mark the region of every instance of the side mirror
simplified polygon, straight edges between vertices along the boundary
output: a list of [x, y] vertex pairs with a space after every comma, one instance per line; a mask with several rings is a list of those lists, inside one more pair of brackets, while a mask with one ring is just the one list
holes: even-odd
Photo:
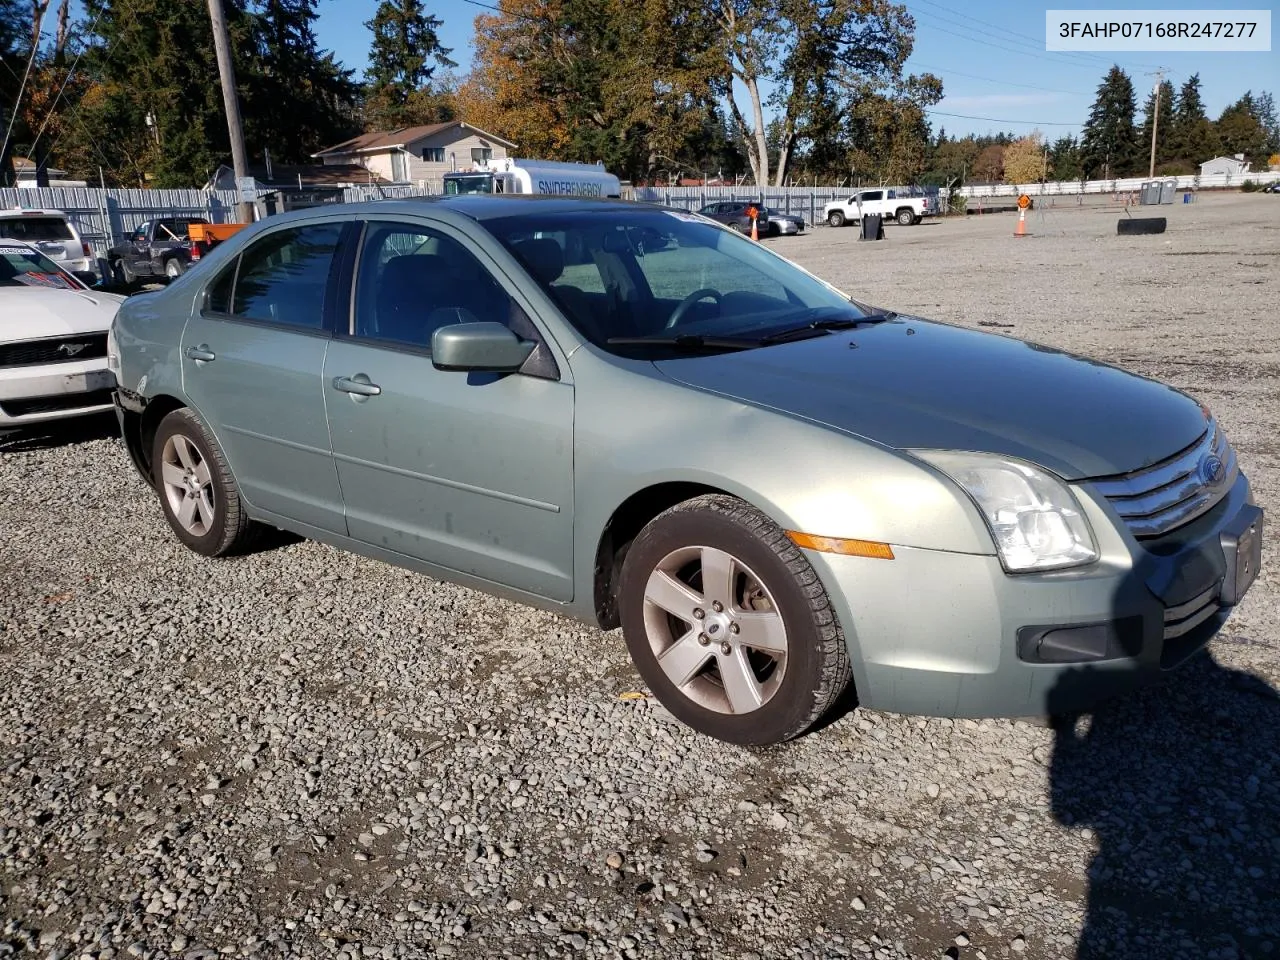
[[522, 366], [535, 349], [536, 343], [522, 340], [505, 325], [490, 320], [450, 324], [437, 328], [431, 337], [432, 363], [437, 369], [453, 371], [515, 372]]

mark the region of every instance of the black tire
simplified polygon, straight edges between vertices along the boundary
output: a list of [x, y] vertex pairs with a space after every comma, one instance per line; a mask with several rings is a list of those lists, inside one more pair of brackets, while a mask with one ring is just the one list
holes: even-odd
[[[653, 694], [677, 718], [695, 730], [720, 740], [743, 745], [771, 745], [799, 736], [820, 720], [846, 689], [851, 679], [848, 651], [826, 591], [808, 560], [775, 522], [745, 502], [724, 494], [708, 494], [676, 505], [652, 520], [638, 535], [627, 552], [620, 576], [619, 606], [624, 635], [634, 663]], [[675, 552], [707, 548], [727, 552], [738, 563], [735, 585], [753, 574], [777, 606], [764, 609], [779, 614], [786, 633], [785, 667], [770, 696], [760, 706], [737, 714], [709, 708], [681, 690], [667, 675], [658, 660], [646, 618], [646, 591], [651, 575]], [[719, 669], [714, 643], [696, 678], [685, 685], [715, 683]], [[671, 616], [674, 635], [695, 623]], [[650, 614], [660, 619], [668, 615], [650, 606]], [[711, 624], [710, 609], [700, 624]]]
[[1119, 219], [1117, 223], [1117, 235], [1148, 235], [1164, 233], [1167, 226], [1167, 218], [1161, 217], [1151, 217], [1149, 218], [1133, 218]]
[[124, 288], [128, 288], [134, 285], [136, 279], [125, 263], [121, 260], [116, 260], [111, 262], [111, 266], [113, 282], [119, 287]]
[[840, 211], [836, 210], [829, 213], [827, 217], [828, 224], [833, 227], [841, 227], [845, 225], [846, 221], [844, 214]]
[[915, 213], [911, 208], [905, 207], [900, 209], [896, 213], [896, 219], [899, 225], [906, 226], [914, 224], [916, 221]]
[[[248, 516], [225, 458], [215, 439], [195, 413], [187, 408], [180, 408], [166, 415], [157, 428], [152, 450], [152, 478], [165, 516], [177, 537], [192, 550], [207, 557], [220, 557], [240, 552], [252, 545], [261, 530]], [[210, 477], [209, 490], [213, 516], [204, 533], [194, 533], [186, 528], [179, 519], [167, 493], [163, 474], [166, 447], [172, 437], [184, 440], [194, 447], [209, 470]]]

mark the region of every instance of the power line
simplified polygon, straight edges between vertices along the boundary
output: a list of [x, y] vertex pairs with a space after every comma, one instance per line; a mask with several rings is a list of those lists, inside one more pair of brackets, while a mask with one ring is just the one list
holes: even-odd
[[[912, 0], [913, 3], [918, 3], [953, 15], [996, 31], [999, 38], [1033, 46], [1037, 52], [1043, 54], [1052, 53], [1081, 60], [1088, 60], [1110, 66], [1114, 63], [1113, 59], [1082, 51], [1048, 51], [1044, 49], [1045, 38], [1037, 37], [1011, 30], [1004, 26], [972, 16], [931, 0]], [[935, 14], [930, 14], [953, 24], [974, 30], [950, 18]], [[1150, 63], [1137, 65], [1151, 67]]]
[[1062, 126], [1077, 127], [1082, 125], [1077, 123], [1046, 121], [1032, 121], [995, 118], [958, 114], [935, 110], [928, 108], [923, 108], [924, 113], [949, 117], [1005, 124], [1018, 124], [1040, 126]]
[[[89, 48], [89, 43], [82, 43], [81, 48], [65, 78], [53, 102], [43, 123], [33, 139], [28, 151], [31, 159], [38, 163], [36, 152], [36, 148], [45, 131], [48, 127], [71, 79], [74, 75], [82, 58]], [[96, 29], [106, 8], [105, 4], [99, 10], [93, 23], [85, 33], [91, 36]]]
[[39, 38], [42, 30], [44, 13], [47, 9], [47, 5], [41, 12], [33, 28], [32, 47], [25, 71], [16, 97], [13, 104], [11, 116], [4, 140], [0, 147], [0, 157], [6, 156], [13, 128], [20, 109], [27, 81], [30, 75], [33, 64], [39, 50]]
[[1055, 93], [1073, 96], [1092, 96], [1092, 93], [1080, 91], [1067, 91], [1043, 87], [976, 75], [953, 69], [914, 62], [913, 66], [928, 70], [957, 75], [976, 80], [993, 83], [1003, 86], [1011, 86], [1051, 93]]

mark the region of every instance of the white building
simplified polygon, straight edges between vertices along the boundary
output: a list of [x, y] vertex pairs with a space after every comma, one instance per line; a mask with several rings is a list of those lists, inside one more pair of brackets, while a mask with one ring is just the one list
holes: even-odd
[[374, 175], [392, 183], [439, 187], [445, 173], [470, 169], [474, 162], [505, 158], [516, 144], [459, 121], [409, 127], [363, 134], [312, 155], [326, 164], [360, 164]]
[[1228, 174], [1233, 177], [1244, 176], [1250, 172], [1250, 164], [1245, 161], [1244, 154], [1237, 154], [1232, 157], [1220, 156], [1200, 164], [1200, 176], [1206, 176]]

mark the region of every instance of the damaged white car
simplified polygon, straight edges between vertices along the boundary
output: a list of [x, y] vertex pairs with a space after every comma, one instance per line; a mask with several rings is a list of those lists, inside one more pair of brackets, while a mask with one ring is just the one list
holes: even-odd
[[111, 410], [115, 376], [108, 368], [107, 334], [123, 296], [94, 291], [28, 243], [0, 238], [0, 430]]

